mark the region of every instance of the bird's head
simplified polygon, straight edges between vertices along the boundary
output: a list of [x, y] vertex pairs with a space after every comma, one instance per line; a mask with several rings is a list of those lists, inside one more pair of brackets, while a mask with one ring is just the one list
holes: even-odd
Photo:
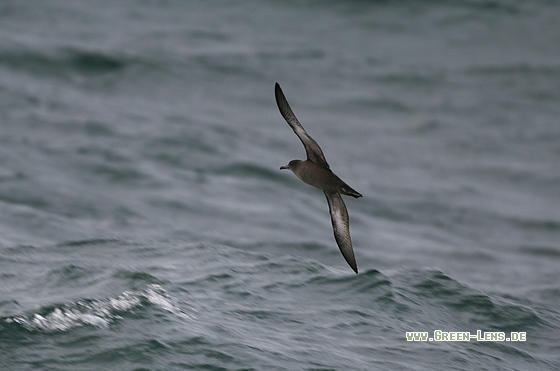
[[287, 165], [283, 166], [280, 167], [280, 170], [287, 169], [294, 171], [294, 169], [303, 161], [301, 160], [291, 160]]

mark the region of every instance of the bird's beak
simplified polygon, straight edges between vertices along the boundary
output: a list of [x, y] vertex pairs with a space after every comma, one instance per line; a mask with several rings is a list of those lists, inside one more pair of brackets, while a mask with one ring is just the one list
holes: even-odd
[[281, 165], [280, 170], [286, 169], [289, 169], [288, 165], [284, 165], [286, 166], [282, 166]]

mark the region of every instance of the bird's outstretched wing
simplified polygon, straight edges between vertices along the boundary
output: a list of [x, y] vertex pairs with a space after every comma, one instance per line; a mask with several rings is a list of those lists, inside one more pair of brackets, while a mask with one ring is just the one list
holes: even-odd
[[306, 151], [307, 159], [315, 163], [328, 169], [330, 168], [320, 147], [316, 141], [310, 136], [307, 133], [294, 114], [287, 101], [278, 83], [275, 83], [275, 95], [277, 104], [281, 114], [302, 142]]
[[343, 256], [355, 273], [358, 273], [358, 270], [353, 249], [349, 229], [349, 219], [347, 209], [340, 194], [335, 192], [334, 193], [324, 192], [328, 202], [335, 239]]

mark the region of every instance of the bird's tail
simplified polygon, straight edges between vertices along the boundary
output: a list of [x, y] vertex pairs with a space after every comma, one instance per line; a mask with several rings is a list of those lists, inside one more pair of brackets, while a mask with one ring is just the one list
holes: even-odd
[[339, 193], [357, 198], [362, 197], [362, 196], [363, 195], [356, 191], [346, 184], [344, 184], [341, 188], [341, 192]]

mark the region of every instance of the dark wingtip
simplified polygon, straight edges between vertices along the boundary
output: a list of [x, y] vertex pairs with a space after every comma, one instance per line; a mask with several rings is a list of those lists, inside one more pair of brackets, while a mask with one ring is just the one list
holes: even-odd
[[357, 274], [358, 274], [358, 269], [357, 264], [354, 257], [354, 259], [347, 259], [347, 257], [343, 255], [345, 259], [353, 271]]
[[279, 107], [279, 108], [283, 105], [285, 105], [285, 102], [286, 100], [284, 96], [281, 88], [279, 84], [276, 81], [275, 86], [275, 95], [276, 101]]
[[353, 271], [357, 274], [358, 274], [358, 269], [353, 250], [351, 250], [351, 254], [346, 254], [341, 250], [343, 256], [346, 261]]

